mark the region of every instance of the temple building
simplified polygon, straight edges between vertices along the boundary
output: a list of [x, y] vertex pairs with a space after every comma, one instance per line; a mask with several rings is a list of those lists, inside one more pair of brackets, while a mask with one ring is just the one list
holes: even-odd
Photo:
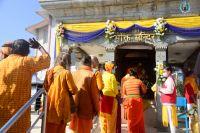
[[[156, 66], [167, 63], [182, 69], [195, 69], [196, 75], [200, 77], [200, 68], [197, 68], [198, 64], [197, 57], [200, 50], [200, 0], [194, 0], [191, 1], [187, 0], [38, 0], [43, 9], [37, 12], [40, 15], [44, 17], [43, 21], [27, 28], [28, 31], [36, 35], [38, 40], [42, 43], [49, 52], [51, 56], [51, 66], [53, 66], [55, 58], [60, 52], [65, 51], [72, 50], [73, 68], [76, 69], [81, 58], [85, 55], [94, 55], [98, 57], [101, 63], [108, 61], [114, 61], [117, 67], [116, 74], [117, 79], [120, 83], [121, 78], [126, 74], [128, 68], [135, 67], [141, 75], [142, 78], [152, 84], [154, 84], [159, 76], [154, 70]], [[162, 131], [165, 129], [157, 124], [158, 131]], [[151, 99], [152, 93], [149, 89], [149, 96], [146, 97]], [[42, 79], [44, 74], [37, 74]]]

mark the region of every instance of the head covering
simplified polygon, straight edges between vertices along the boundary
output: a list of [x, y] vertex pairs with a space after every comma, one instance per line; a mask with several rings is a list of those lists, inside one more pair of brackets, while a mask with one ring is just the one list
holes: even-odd
[[1, 48], [1, 50], [3, 54], [8, 56], [9, 55], [11, 54], [12, 50], [12, 48], [13, 42], [5, 42]]
[[108, 72], [112, 72], [112, 70], [114, 66], [114, 64], [110, 62], [106, 62], [105, 65], [105, 70]]

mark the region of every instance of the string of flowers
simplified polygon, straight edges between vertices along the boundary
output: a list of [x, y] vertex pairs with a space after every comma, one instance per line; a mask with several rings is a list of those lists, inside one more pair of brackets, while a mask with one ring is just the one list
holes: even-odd
[[157, 64], [155, 69], [153, 70], [155, 70], [157, 75], [158, 75], [157, 84], [158, 86], [162, 86], [162, 85], [166, 79], [163, 75], [164, 65], [163, 63], [158, 63], [160, 64]]
[[106, 24], [105, 33], [106, 34], [105, 37], [108, 41], [109, 40], [110, 43], [116, 36], [116, 29], [117, 27], [115, 22], [113, 21], [107, 20]]
[[56, 35], [59, 37], [63, 38], [64, 36], [64, 28], [63, 23], [59, 23], [56, 28]]
[[166, 31], [167, 31], [166, 24], [168, 23], [163, 19], [165, 18], [158, 18], [154, 24], [155, 28], [154, 31], [155, 35], [159, 36], [160, 37], [164, 36]]

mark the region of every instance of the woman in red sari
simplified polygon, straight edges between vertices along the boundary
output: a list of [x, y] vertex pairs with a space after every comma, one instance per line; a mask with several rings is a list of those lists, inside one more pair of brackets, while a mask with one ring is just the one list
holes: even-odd
[[[125, 119], [127, 119], [128, 123], [128, 133], [143, 133], [145, 132], [144, 125], [143, 105], [143, 101], [140, 93], [146, 93], [146, 87], [144, 83], [139, 79], [137, 77], [137, 72], [132, 69], [129, 73], [130, 76], [124, 82], [122, 88], [122, 94], [125, 98], [124, 103], [123, 101], [125, 115]], [[140, 89], [141, 87], [141, 91]]]

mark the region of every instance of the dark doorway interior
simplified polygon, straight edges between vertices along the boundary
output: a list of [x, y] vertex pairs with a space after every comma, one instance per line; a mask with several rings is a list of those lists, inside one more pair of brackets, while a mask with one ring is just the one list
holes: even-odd
[[155, 83], [156, 79], [155, 70], [154, 72], [155, 64], [155, 52], [154, 48], [148, 45], [144, 44], [126, 44], [128, 45], [119, 46], [116, 48], [115, 53], [115, 64], [117, 65], [116, 74], [117, 81], [120, 82], [122, 78], [126, 75], [127, 71], [128, 68], [133, 67], [139, 71], [140, 73], [144, 73], [142, 72], [145, 71], [145, 78], [143, 75], [141, 80], [145, 81], [147, 85], [148, 83], [148, 90], [146, 95], [145, 96], [146, 99], [153, 99], [153, 93], [151, 90], [151, 86]]

